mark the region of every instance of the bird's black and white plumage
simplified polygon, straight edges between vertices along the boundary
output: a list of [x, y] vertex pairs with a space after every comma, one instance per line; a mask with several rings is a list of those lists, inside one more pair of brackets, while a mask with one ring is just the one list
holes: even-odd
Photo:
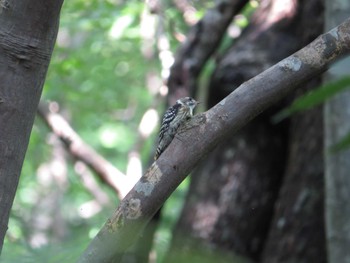
[[155, 160], [158, 159], [162, 152], [166, 149], [173, 139], [180, 125], [185, 121], [193, 116], [193, 109], [197, 106], [198, 102], [190, 97], [185, 97], [176, 101], [175, 105], [171, 106], [165, 113], [163, 117], [158, 140], [158, 146], [156, 151]]

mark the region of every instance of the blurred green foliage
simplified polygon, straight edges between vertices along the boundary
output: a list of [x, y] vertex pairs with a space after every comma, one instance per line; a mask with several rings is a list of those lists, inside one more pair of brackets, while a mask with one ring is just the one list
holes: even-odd
[[[325, 84], [309, 92], [293, 101], [293, 103], [288, 107], [282, 110], [278, 113], [272, 118], [272, 122], [276, 123], [281, 121], [284, 119], [289, 117], [294, 114], [305, 111], [326, 102], [334, 96], [350, 88], [350, 76], [345, 76], [333, 81]], [[330, 147], [329, 152], [333, 153], [350, 148], [350, 130], [340, 141]]]
[[339, 151], [345, 150], [350, 148], [350, 130], [341, 140], [332, 146], [331, 146], [329, 150], [331, 153], [335, 153]]
[[323, 103], [328, 100], [335, 95], [338, 94], [344, 90], [350, 88], [350, 76], [346, 76], [334, 81], [330, 82], [323, 85], [318, 88], [312, 90], [306, 94], [295, 100], [293, 102], [290, 106], [282, 110], [273, 117], [273, 122], [279, 122], [293, 114], [307, 110]]
[[[150, 72], [160, 72], [160, 64], [155, 53], [154, 59], [146, 59], [141, 52], [143, 43], [140, 25], [145, 6], [143, 1], [97, 0], [65, 0], [61, 13], [60, 28], [43, 91], [42, 100], [47, 101], [56, 101], [60, 106], [60, 112], [82, 138], [98, 152], [122, 171], [126, 170], [128, 154], [136, 142], [138, 126], [143, 114], [152, 104], [153, 96], [146, 86], [146, 75]], [[56, 145], [51, 143], [50, 131], [40, 118], [36, 118], [32, 133], [9, 223], [9, 228], [3, 249], [2, 262], [74, 262], [110, 215], [118, 203], [116, 194], [98, 180], [98, 185], [109, 197], [110, 203], [94, 216], [83, 218], [79, 212], [82, 206], [95, 198], [85, 188], [75, 171], [75, 162], [69, 154], [65, 154], [68, 176], [63, 186], [56, 181], [45, 181], [45, 172], [40, 176], [40, 171], [53, 160], [53, 149]], [[177, 192], [163, 213], [165, 219], [162, 230], [157, 234], [157, 244], [169, 242], [170, 230], [169, 226], [179, 215], [181, 202], [173, 200], [182, 200], [188, 184], [184, 184]], [[187, 27], [183, 20], [179, 10], [175, 9], [171, 1], [165, 1], [167, 21], [165, 26], [176, 25], [171, 29], [186, 31]], [[152, 154], [155, 133], [141, 150], [142, 160], [146, 166]], [[54, 229], [62, 226], [44, 226], [49, 217], [59, 216], [64, 224], [64, 234], [58, 236]], [[44, 233], [49, 241], [36, 248], [31, 246], [30, 239], [34, 232]], [[170, 32], [168, 36], [174, 51], [178, 43]], [[33, 222], [42, 214], [48, 215], [37, 223]], [[53, 204], [44, 204], [52, 198], [57, 201]], [[204, 6], [199, 12], [204, 13]], [[164, 110], [159, 108], [160, 114]], [[49, 207], [51, 211], [44, 211]]]
[[[65, 1], [61, 13], [60, 28], [44, 87], [42, 98], [45, 101], [56, 101], [60, 106], [60, 112], [69, 122], [75, 131], [98, 152], [122, 171], [126, 170], [127, 158], [136, 143], [138, 126], [143, 114], [154, 102], [154, 96], [146, 86], [146, 77], [149, 72], [160, 74], [160, 65], [156, 52], [152, 59], [146, 58], [142, 55], [143, 40], [140, 24], [145, 10], [144, 2], [133, 0], [71, 0]], [[108, 187], [97, 180], [98, 185], [111, 201], [93, 216], [83, 217], [80, 213], [83, 205], [94, 200], [94, 196], [86, 190], [76, 172], [75, 161], [67, 152], [61, 156], [64, 160], [66, 167], [61, 167], [54, 162], [54, 150], [57, 145], [52, 139], [51, 132], [39, 117], [34, 125], [16, 196], [2, 253], [2, 262], [74, 262], [114, 210], [118, 203], [116, 194]], [[179, 216], [189, 181], [185, 180], [164, 206], [161, 223], [155, 237], [155, 249], [160, 263], [169, 244], [172, 228]], [[167, 0], [162, 2], [165, 31], [174, 53], [179, 43], [174, 33], [186, 34], [188, 27], [180, 10], [176, 8], [173, 1]], [[155, 134], [147, 140], [141, 151], [141, 158], [145, 169], [152, 153]], [[198, 18], [202, 17], [207, 9], [213, 5], [213, 1], [202, 0], [190, 2], [198, 10], [194, 15]], [[47, 168], [54, 169], [67, 169], [67, 178], [53, 178], [46, 175]], [[31, 239], [34, 233], [44, 235], [47, 239], [33, 247]], [[206, 80], [214, 66], [211, 61], [204, 73]], [[240, 28], [247, 25], [247, 20], [242, 16], [238, 22]], [[225, 38], [223, 46], [228, 46], [231, 39]], [[163, 107], [159, 106], [158, 110], [162, 115]], [[250, 15], [251, 9], [243, 11]], [[152, 51], [156, 51], [155, 43]]]

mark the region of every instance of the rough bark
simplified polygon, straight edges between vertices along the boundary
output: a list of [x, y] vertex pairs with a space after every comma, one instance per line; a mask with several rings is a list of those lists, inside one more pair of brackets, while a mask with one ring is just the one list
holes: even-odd
[[322, 152], [323, 146], [322, 141], [323, 131], [322, 112], [320, 107], [319, 107], [297, 117], [293, 117], [291, 122], [289, 142], [288, 159], [286, 173], [275, 210], [275, 214], [273, 218], [269, 235], [263, 253], [261, 262], [271, 263], [278, 262], [326, 262], [326, 255], [324, 226], [323, 213], [323, 156]]
[[[287, 135], [286, 131], [287, 123], [280, 125], [272, 125], [270, 119], [278, 107], [276, 106], [254, 120], [224, 143], [192, 173], [193, 179], [184, 210], [175, 232], [171, 254], [177, 257], [183, 252], [187, 255], [193, 242], [185, 243], [186, 239], [195, 239], [203, 244], [235, 252], [255, 260], [259, 259], [265, 243], [272, 219], [274, 204], [279, 191], [280, 182], [283, 177], [287, 156]], [[284, 9], [275, 8], [281, 1], [262, 1], [260, 6], [253, 16], [250, 25], [236, 42], [219, 60], [210, 85], [209, 105], [213, 105], [242, 83], [311, 40], [321, 32], [322, 24], [319, 19], [313, 19], [312, 30], [306, 29], [304, 14], [315, 17], [322, 15], [322, 7], [315, 1], [301, 2], [293, 1], [284, 1]], [[202, 209], [205, 202], [213, 209]], [[215, 216], [211, 215], [212, 210], [216, 211]], [[272, 255], [280, 253], [275, 249]], [[308, 12], [311, 5], [313, 13]], [[317, 155], [322, 155], [322, 151], [318, 151]], [[322, 211], [318, 215], [322, 219]], [[323, 167], [321, 161], [318, 166]], [[317, 200], [322, 203], [322, 198]], [[301, 130], [307, 128], [303, 126]]]
[[123, 200], [115, 212], [108, 220], [77, 262], [118, 262], [130, 245], [134, 243], [147, 223], [170, 195], [186, 176], [203, 157], [222, 141], [226, 139], [246, 124], [264, 110], [280, 100], [307, 80], [313, 76], [321, 73], [338, 58], [350, 54], [350, 18], [338, 27], [321, 36], [304, 48], [250, 80], [246, 82], [208, 111], [195, 117], [178, 133], [173, 141], [160, 157], [150, 168]]
[[[350, 198], [350, 171], [350, 148], [333, 154], [328, 149], [333, 145], [337, 143], [350, 132], [350, 91], [345, 91], [330, 100], [331, 101], [325, 103], [324, 111], [325, 127], [325, 163], [326, 199], [325, 203], [326, 209], [327, 237], [328, 255], [329, 263], [344, 262], [350, 262], [350, 230], [349, 226], [350, 218], [350, 206], [349, 202]], [[334, 1], [326, 0], [326, 30], [330, 28], [341, 19], [349, 16], [350, 10], [350, 2], [345, 0], [338, 0]], [[326, 76], [327, 81], [335, 80], [343, 77], [349, 75], [350, 60], [348, 57], [330, 69]]]
[[[292, 117], [289, 130], [288, 159], [283, 182], [276, 207], [274, 216], [261, 260], [263, 262], [325, 262], [326, 258], [324, 223], [323, 205], [324, 199], [323, 162], [323, 145], [322, 138], [323, 134], [322, 117], [322, 107], [317, 108]], [[301, 1], [302, 8], [300, 11], [299, 20], [302, 26], [298, 30], [301, 44], [306, 43], [312, 39], [323, 30], [323, 4], [319, 1]], [[320, 85], [320, 79], [315, 79], [302, 87], [300, 91], [294, 94], [294, 97], [301, 95], [302, 92]]]
[[40, 97], [45, 77], [55, 41], [58, 28], [59, 14], [63, 0], [50, 0], [46, 1], [32, 0], [13, 1], [1, 0], [0, 5], [0, 77], [1, 81], [0, 92], [0, 205], [0, 249], [2, 245], [7, 228], [9, 214], [15, 194], [35, 114]]
[[[253, 259], [257, 259], [268, 231], [273, 209], [273, 205], [277, 195], [285, 163], [285, 144], [283, 136], [283, 128], [279, 129], [265, 123], [263, 118], [259, 117], [219, 146], [206, 160], [199, 164], [192, 174], [191, 184], [182, 214], [173, 234], [172, 247], [165, 262], [185, 262], [194, 250], [205, 251], [209, 246], [213, 250], [226, 250], [226, 253], [238, 254]], [[207, 256], [203, 253], [201, 259], [202, 260]]]

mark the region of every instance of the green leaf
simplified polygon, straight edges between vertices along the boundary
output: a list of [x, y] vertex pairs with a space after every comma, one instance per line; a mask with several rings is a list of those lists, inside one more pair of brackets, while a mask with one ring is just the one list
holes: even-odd
[[279, 122], [293, 114], [302, 111], [309, 109], [318, 105], [324, 102], [336, 94], [350, 87], [350, 75], [340, 79], [336, 81], [328, 83], [324, 85], [317, 89], [315, 89], [301, 97], [295, 100], [290, 107], [284, 109], [272, 117], [272, 122], [275, 123]]
[[331, 149], [329, 149], [331, 153], [336, 153], [340, 151], [345, 150], [349, 148], [350, 148], [350, 132], [342, 138], [339, 142], [334, 145], [329, 148]]

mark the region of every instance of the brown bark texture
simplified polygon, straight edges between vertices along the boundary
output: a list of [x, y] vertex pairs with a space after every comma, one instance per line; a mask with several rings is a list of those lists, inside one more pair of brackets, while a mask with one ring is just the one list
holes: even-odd
[[[244, 256], [250, 260], [268, 262], [311, 262], [325, 257], [325, 246], [322, 201], [323, 203], [322, 112], [320, 108], [292, 118], [291, 122], [272, 124], [271, 117], [294, 95], [265, 112], [223, 143], [204, 161], [193, 172], [191, 185], [184, 209], [174, 233], [174, 237], [167, 262], [185, 258], [192, 250], [215, 248]], [[226, 52], [219, 59], [209, 87], [208, 106], [214, 105], [240, 85], [312, 40], [322, 32], [323, 18], [323, 7], [321, 1], [284, 1], [284, 9], [277, 9], [278, 1], [267, 0], [262, 2], [254, 14], [250, 25]], [[300, 90], [298, 94], [317, 85], [318, 81], [313, 82]]]
[[0, 2], [0, 77], [1, 81], [0, 90], [0, 249], [2, 246], [7, 227], [9, 216], [16, 190], [36, 111], [53, 48], [57, 34], [60, 10], [63, 0], [51, 0], [43, 1], [35, 0], [9, 1], [5, 0]]

